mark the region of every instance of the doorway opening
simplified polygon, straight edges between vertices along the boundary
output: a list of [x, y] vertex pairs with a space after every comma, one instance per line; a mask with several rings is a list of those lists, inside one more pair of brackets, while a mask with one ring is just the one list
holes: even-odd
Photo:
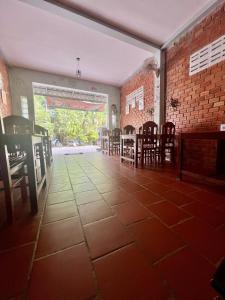
[[100, 143], [99, 136], [102, 127], [107, 127], [108, 123], [108, 95], [99, 93], [67, 88], [56, 86], [33, 83], [33, 91], [35, 114], [35, 123], [48, 129], [49, 134], [52, 140], [53, 153], [56, 154], [67, 154], [65, 155], [93, 152], [100, 150]]

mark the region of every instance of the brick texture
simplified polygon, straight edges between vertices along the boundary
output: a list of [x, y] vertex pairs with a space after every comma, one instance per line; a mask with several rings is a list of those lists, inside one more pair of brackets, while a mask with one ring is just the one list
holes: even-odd
[[[225, 34], [225, 4], [206, 17], [206, 18], [189, 32], [177, 41], [171, 48], [167, 49], [166, 56], [167, 79], [166, 90], [166, 117], [167, 121], [171, 121], [176, 124], [177, 132], [182, 131], [214, 131], [219, 129], [219, 125], [225, 121], [225, 61], [206, 69], [194, 75], [189, 76], [189, 59], [191, 54], [198, 50]], [[180, 104], [176, 111], [169, 106], [169, 99], [172, 97], [178, 99]]]
[[[191, 54], [198, 50], [225, 34], [225, 4], [223, 4], [196, 26], [177, 41], [171, 48], [167, 49], [166, 56], [166, 75], [167, 79], [166, 88], [166, 120], [171, 121], [175, 123], [177, 132], [214, 131], [219, 130], [220, 123], [225, 123], [225, 61], [221, 62], [194, 75], [189, 76], [189, 59]], [[217, 146], [215, 141], [202, 141], [188, 141], [185, 143], [184, 160], [184, 169], [207, 175], [212, 175], [216, 173], [216, 156]], [[171, 97], [179, 99], [179, 107], [175, 110], [169, 106], [169, 100]]]
[[[135, 127], [137, 131], [142, 124], [152, 119], [153, 118], [147, 111], [154, 106], [154, 76], [153, 71], [141, 71], [137, 74], [136, 74], [128, 81], [121, 87], [121, 101], [120, 106], [121, 112], [121, 116], [120, 123], [122, 129], [127, 125], [131, 125]], [[130, 112], [126, 115], [125, 111], [126, 103], [126, 96], [143, 85], [144, 87], [144, 111], [139, 111], [137, 103], [135, 108], [130, 108]]]
[[[12, 114], [11, 113], [11, 98], [10, 94], [9, 83], [8, 72], [7, 67], [3, 59], [0, 56], [0, 74], [3, 80], [3, 94], [5, 94], [6, 95], [2, 97], [1, 93], [0, 96], [0, 115], [4, 117], [4, 116]], [[5, 99], [2, 98], [6, 97], [5, 98]]]

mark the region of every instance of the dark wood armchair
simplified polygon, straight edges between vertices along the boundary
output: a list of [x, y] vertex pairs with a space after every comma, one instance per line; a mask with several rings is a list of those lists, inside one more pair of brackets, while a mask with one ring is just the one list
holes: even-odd
[[142, 165], [151, 163], [154, 161], [156, 161], [156, 157], [158, 153], [158, 126], [155, 122], [151, 121], [147, 121], [149, 122], [144, 123], [142, 127], [139, 128], [139, 133], [143, 135], [142, 137], [141, 148], [141, 161]]
[[171, 122], [166, 122], [166, 123], [162, 125], [162, 130], [160, 150], [161, 154], [161, 159], [162, 163], [164, 163], [167, 155], [171, 156], [170, 157], [170, 161], [173, 163], [175, 163], [175, 125]]
[[110, 136], [110, 152], [113, 156], [113, 154], [119, 155], [120, 153], [120, 136], [122, 132], [120, 128], [114, 128], [112, 131], [111, 135]]
[[[42, 137], [34, 135], [34, 129], [33, 122], [20, 116], [14, 116], [13, 115], [1, 119], [0, 140], [0, 165], [1, 173], [0, 178], [3, 183], [3, 190], [5, 194], [5, 198], [7, 217], [8, 222], [11, 223], [14, 217], [13, 210], [14, 205], [13, 196], [14, 189], [18, 187], [21, 189], [21, 195], [24, 200], [27, 198], [27, 184], [29, 188], [29, 196], [31, 207], [31, 212], [35, 214], [38, 210], [38, 197], [43, 186], [46, 185], [46, 166], [45, 162]], [[38, 179], [38, 166], [40, 171], [40, 175]], [[37, 153], [38, 148], [38, 156], [34, 155]]]
[[13, 209], [14, 205], [13, 196], [15, 188], [20, 188], [21, 192], [21, 196], [23, 200], [27, 200], [27, 195], [26, 172], [25, 167], [27, 158], [25, 150], [19, 143], [15, 144], [14, 141], [8, 141], [7, 146], [4, 140], [5, 135], [9, 135], [20, 134], [26, 132], [32, 132], [33, 128], [33, 124], [27, 119], [20, 117], [14, 116], [10, 116], [3, 119], [1, 117], [0, 130], [0, 180], [3, 182], [2, 189], [5, 195], [5, 203], [8, 223], [11, 223], [13, 220]]
[[[134, 140], [129, 139], [125, 139], [127, 140], [124, 140], [123, 147], [123, 151], [124, 155], [128, 156], [133, 157], [134, 153]], [[123, 134], [129, 135], [130, 134], [134, 134], [136, 133], [136, 129], [132, 125], [128, 125], [123, 128]]]
[[102, 128], [101, 131], [101, 148], [103, 153], [108, 154], [109, 154], [109, 142], [110, 144], [109, 137], [109, 133], [110, 133], [108, 129], [106, 128]]

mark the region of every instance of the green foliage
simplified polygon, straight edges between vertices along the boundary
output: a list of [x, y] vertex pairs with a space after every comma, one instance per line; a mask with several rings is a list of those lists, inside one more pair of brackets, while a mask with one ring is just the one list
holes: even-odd
[[49, 110], [47, 109], [45, 97], [34, 95], [35, 113], [35, 118], [36, 123], [48, 129], [50, 135], [54, 138], [58, 138], [62, 143], [66, 143], [67, 140], [79, 140], [84, 143], [92, 144], [97, 142], [98, 138], [98, 128], [105, 127], [106, 121], [106, 112], [99, 112], [83, 111], [63, 109], [59, 109]]

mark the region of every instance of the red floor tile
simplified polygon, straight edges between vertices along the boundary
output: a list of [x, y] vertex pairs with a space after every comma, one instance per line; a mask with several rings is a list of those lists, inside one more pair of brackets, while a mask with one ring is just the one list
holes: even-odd
[[218, 210], [225, 213], [225, 205], [223, 205], [219, 207], [216, 209]]
[[105, 193], [110, 192], [116, 190], [120, 189], [119, 188], [119, 184], [115, 184], [113, 181], [113, 183], [107, 182], [109, 183], [96, 184], [96, 186], [97, 190], [101, 193]]
[[79, 208], [81, 220], [83, 224], [87, 224], [96, 221], [112, 216], [113, 213], [111, 209], [105, 202], [104, 200], [99, 200], [101, 201], [98, 201], [91, 203], [80, 205]]
[[129, 201], [133, 198], [132, 195], [122, 190], [116, 190], [111, 192], [105, 193], [102, 195], [106, 202], [111, 206], [123, 203]]
[[76, 194], [76, 203], [79, 205], [93, 202], [97, 201], [102, 200], [102, 197], [100, 193], [96, 190], [92, 191], [88, 191], [79, 193]]
[[211, 262], [216, 263], [224, 256], [225, 252], [225, 235], [221, 232], [217, 231], [212, 227], [206, 223], [195, 218], [191, 218], [193, 219], [188, 220], [181, 224], [176, 225], [173, 230], [179, 234], [182, 239], [188, 243], [193, 247], [195, 251], [203, 255], [208, 258]]
[[151, 212], [152, 212], [159, 217], [162, 221], [164, 223], [170, 226], [174, 225], [190, 217], [190, 215], [173, 204], [167, 201], [166, 201], [158, 203], [152, 205], [148, 207]]
[[44, 224], [47, 223], [73, 217], [77, 215], [78, 214], [76, 206], [74, 201], [68, 201], [62, 203], [51, 205], [46, 207], [43, 222]]
[[128, 180], [128, 181], [123, 183], [123, 181], [120, 185], [120, 187], [129, 193], [131, 193], [143, 190], [145, 189], [144, 187], [140, 185]]
[[148, 190], [144, 190], [142, 191], [141, 191], [133, 193], [134, 198], [145, 206], [147, 207], [152, 204], [155, 203], [162, 201], [163, 201], [163, 198], [160, 196]]
[[123, 248], [97, 260], [94, 263], [95, 268], [100, 291], [100, 295], [102, 299], [113, 300], [123, 300], [127, 299], [142, 300], [164, 300], [169, 299], [168, 292], [164, 286], [162, 281], [155, 270], [151, 267], [145, 258], [141, 254], [134, 245], [130, 245]]
[[90, 299], [95, 296], [96, 291], [94, 277], [93, 279], [92, 267], [89, 259], [87, 250], [84, 244], [78, 245], [42, 259], [35, 261], [31, 275], [30, 286], [28, 295], [28, 299], [32, 300], [49, 299], [47, 300], [78, 299]]
[[90, 182], [86, 182], [84, 183], [80, 183], [72, 186], [73, 190], [75, 194], [78, 193], [83, 192], [96, 190], [96, 189], [95, 185]]
[[202, 203], [204, 202], [200, 201], [196, 202], [185, 206], [182, 208], [194, 216], [198, 217], [211, 225], [215, 227], [225, 224], [225, 212], [222, 212], [213, 208], [213, 207]]
[[71, 174], [70, 179], [72, 185], [73, 185], [85, 183], [89, 183], [90, 181], [88, 177], [86, 176], [76, 177], [78, 176], [74, 175], [72, 176]]
[[52, 223], [42, 226], [40, 233], [38, 244], [37, 248], [36, 257], [41, 257], [69, 247], [82, 242], [84, 239], [79, 218], [75, 217], [76, 218], [72, 218]]
[[180, 181], [179, 181], [175, 182], [176, 183], [170, 185], [171, 190], [174, 190], [179, 191], [183, 193], [186, 193], [188, 195], [199, 190], [199, 188], [195, 185]]
[[72, 190], [67, 190], [69, 191], [65, 191], [54, 193], [50, 193], [48, 196], [47, 203], [48, 205], [70, 201], [74, 200], [75, 198], [74, 194]]
[[151, 216], [152, 215], [149, 210], [144, 207], [141, 205], [135, 200], [130, 200], [129, 202], [123, 203], [119, 205], [113, 207], [113, 209], [116, 215], [119, 219], [124, 225], [128, 225], [135, 222], [142, 220]]
[[32, 242], [36, 240], [39, 226], [40, 222], [40, 217], [36, 217], [32, 216], [29, 214], [27, 217], [12, 224], [12, 225], [1, 228], [0, 233], [0, 250], [10, 249], [10, 248], [25, 244]]
[[170, 188], [170, 187], [166, 185], [159, 183], [155, 181], [150, 182], [149, 184], [145, 185], [146, 188], [152, 192], [158, 194], [158, 195], [162, 195], [165, 192], [171, 189]]
[[27, 286], [28, 282], [29, 269], [30, 269], [33, 252], [34, 248], [34, 244], [30, 244], [25, 246], [14, 249], [0, 254], [0, 299], [3, 300], [10, 299], [24, 292]]
[[63, 183], [54, 184], [50, 185], [49, 189], [49, 193], [59, 192], [69, 190], [71, 190], [71, 186], [70, 183], [66, 183], [62, 182]]
[[214, 207], [219, 207], [225, 204], [225, 197], [222, 196], [215, 193], [210, 192], [206, 191], [197, 191], [191, 195], [191, 197], [204, 203]]
[[210, 286], [210, 280], [215, 270], [213, 266], [206, 260], [202, 257], [196, 254], [187, 247], [171, 256], [160, 262], [158, 267], [160, 271], [171, 287], [174, 291], [175, 299], [189, 300], [200, 299], [198, 300], [212, 299], [216, 294]]
[[147, 258], [154, 262], [158, 260], [172, 252], [184, 246], [185, 242], [182, 241], [178, 235], [173, 232], [155, 218], [154, 218], [143, 221], [134, 224], [129, 227], [129, 231], [131, 232], [135, 239], [138, 243], [138, 245]]
[[158, 181], [157, 182], [162, 184], [164, 185], [168, 185], [168, 186], [175, 183], [176, 181], [176, 179], [174, 178], [172, 179], [168, 177], [164, 177], [160, 175], [161, 176], [159, 176], [156, 178], [154, 178], [154, 181]]
[[171, 190], [164, 193], [163, 192], [163, 197], [167, 200], [168, 200], [174, 203], [175, 205], [180, 206], [190, 203], [196, 200], [183, 193], [175, 190]]
[[118, 220], [116, 217], [113, 217], [92, 223], [84, 226], [84, 229], [91, 255], [92, 258], [96, 258], [99, 257], [130, 243], [134, 240], [132, 238], [124, 227]]

